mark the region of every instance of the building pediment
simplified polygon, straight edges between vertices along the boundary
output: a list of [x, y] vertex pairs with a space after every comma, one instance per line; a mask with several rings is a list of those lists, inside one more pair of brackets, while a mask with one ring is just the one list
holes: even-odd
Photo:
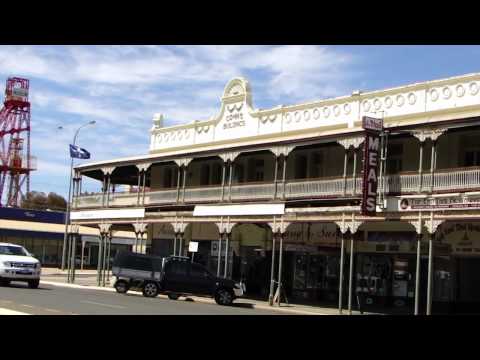
[[383, 117], [386, 127], [420, 123], [440, 121], [456, 116], [466, 118], [480, 115], [480, 74], [471, 74], [462, 76], [420, 83], [394, 88], [369, 92], [356, 92], [352, 95], [289, 106], [279, 106], [269, 109], [254, 109], [252, 103], [252, 90], [247, 80], [241, 77], [234, 78], [228, 82], [221, 97], [221, 106], [216, 116], [204, 121], [194, 121], [187, 124], [163, 128], [163, 115], [155, 114], [151, 133], [150, 153], [161, 153], [191, 149], [218, 144], [230, 144], [235, 147], [264, 138], [266, 142], [282, 141], [289, 136], [296, 136], [304, 133], [306, 137], [312, 134], [320, 135], [327, 132], [347, 133], [359, 129], [362, 116]]

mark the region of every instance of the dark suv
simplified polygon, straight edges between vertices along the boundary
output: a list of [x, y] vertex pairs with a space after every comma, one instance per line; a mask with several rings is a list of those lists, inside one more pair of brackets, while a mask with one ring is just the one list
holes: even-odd
[[149, 297], [156, 297], [159, 293], [166, 294], [171, 299], [175, 300], [184, 295], [212, 296], [219, 305], [231, 305], [234, 299], [242, 296], [245, 290], [243, 284], [238, 284], [231, 280], [217, 277], [212, 274], [203, 266], [197, 263], [191, 263], [188, 257], [168, 257], [164, 258], [127, 252], [121, 252], [116, 256], [113, 266], [113, 275], [117, 277], [114, 287], [120, 293], [125, 293], [132, 288], [141, 289], [144, 296]]

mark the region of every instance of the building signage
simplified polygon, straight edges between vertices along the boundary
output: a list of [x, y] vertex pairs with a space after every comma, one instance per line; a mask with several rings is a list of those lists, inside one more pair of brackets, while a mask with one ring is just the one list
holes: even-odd
[[450, 196], [452, 197], [430, 198], [404, 198], [399, 200], [399, 211], [437, 210], [455, 210], [476, 209], [480, 209], [480, 197], [476, 197], [474, 198], [470, 197]]
[[79, 220], [102, 219], [108, 219], [131, 218], [145, 218], [145, 211], [144, 207], [139, 209], [126, 209], [104, 210], [98, 210], [78, 211], [74, 211], [70, 213], [70, 220]]
[[189, 247], [188, 251], [191, 252], [198, 252], [198, 242], [190, 241], [189, 243]]
[[[210, 251], [211, 256], [217, 257], [219, 254], [219, 244], [220, 244], [218, 240], [212, 240], [211, 243], [211, 253]], [[224, 256], [225, 254], [225, 252], [226, 246], [224, 241], [222, 241], [220, 252], [220, 256]], [[230, 241], [229, 246], [228, 252], [229, 254], [229, 258], [231, 258], [233, 249], [232, 244]]]
[[376, 205], [378, 181], [378, 167], [380, 147], [380, 132], [383, 128], [383, 120], [366, 117], [364, 116], [362, 120], [362, 127], [366, 130], [365, 135], [363, 159], [363, 175], [362, 194], [361, 215], [374, 216], [376, 213]]
[[17, 87], [12, 89], [13, 96], [23, 97], [27, 97], [28, 95], [28, 90], [23, 88], [22, 88]]
[[197, 205], [194, 209], [193, 216], [230, 216], [253, 215], [283, 215], [285, 212], [285, 203], [279, 204], [252, 204], [230, 205]]
[[366, 130], [369, 130], [379, 132], [383, 130], [383, 119], [374, 118], [365, 116], [363, 116], [362, 121], [362, 128]]
[[243, 114], [241, 113], [234, 113], [236, 114], [227, 115], [225, 119], [226, 121], [223, 126], [225, 130], [226, 129], [227, 129], [239, 127], [243, 127], [245, 126], [245, 122], [243, 118]]

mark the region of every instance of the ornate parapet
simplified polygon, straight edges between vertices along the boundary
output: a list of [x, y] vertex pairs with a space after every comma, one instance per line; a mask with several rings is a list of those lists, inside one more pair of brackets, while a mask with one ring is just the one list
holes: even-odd
[[[163, 127], [163, 116], [155, 116], [152, 131], [150, 152], [160, 152], [202, 144], [210, 144], [219, 142], [241, 144], [244, 137], [247, 142], [253, 138], [267, 135], [271, 138], [286, 133], [308, 133], [334, 129], [351, 129], [357, 127], [362, 117], [382, 113], [386, 127], [396, 124], [399, 119], [418, 119], [424, 122], [426, 114], [441, 115], [451, 119], [450, 113], [460, 111], [472, 111], [480, 114], [480, 73], [419, 83], [371, 92], [358, 92], [345, 96], [289, 106], [279, 106], [268, 109], [252, 109], [252, 94], [249, 82], [242, 78], [235, 78], [226, 85], [218, 114], [205, 121], [194, 121], [189, 124]], [[442, 133], [434, 131], [430, 134], [425, 133], [416, 135], [422, 142], [429, 138], [435, 140]], [[351, 146], [357, 147], [356, 143], [351, 145], [347, 142], [341, 145], [347, 148]]]

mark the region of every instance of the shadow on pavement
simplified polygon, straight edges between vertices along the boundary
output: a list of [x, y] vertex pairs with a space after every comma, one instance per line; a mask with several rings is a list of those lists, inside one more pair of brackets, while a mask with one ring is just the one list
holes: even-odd
[[230, 306], [234, 307], [245, 308], [254, 309], [254, 305], [250, 303], [239, 303], [235, 302]]

